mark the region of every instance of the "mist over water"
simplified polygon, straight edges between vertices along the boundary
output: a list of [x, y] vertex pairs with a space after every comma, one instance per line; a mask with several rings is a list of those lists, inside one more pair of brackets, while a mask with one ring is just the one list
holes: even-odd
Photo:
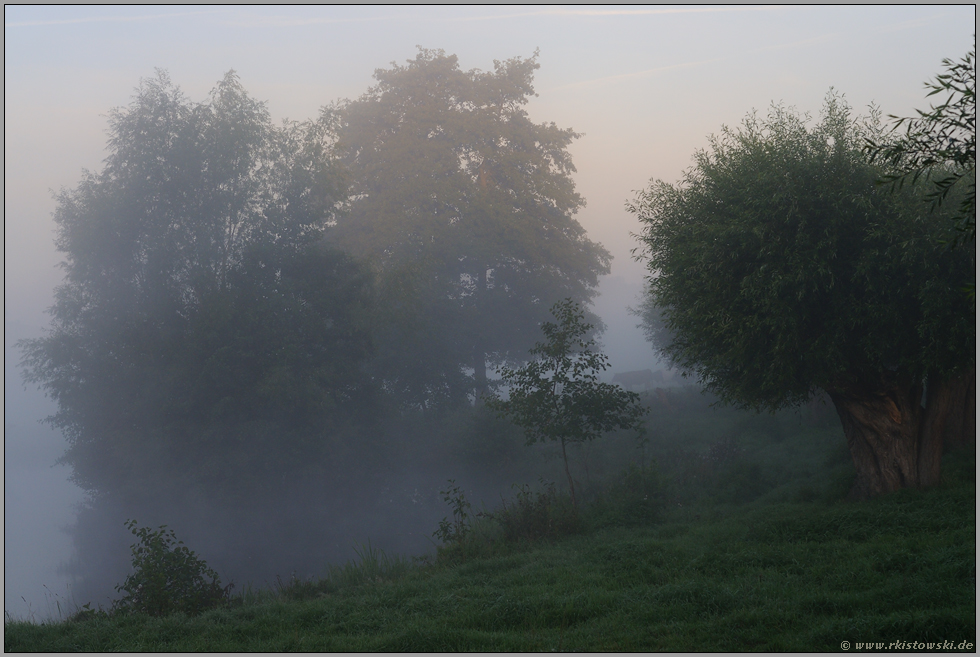
[[56, 410], [55, 405], [33, 386], [23, 385], [17, 364], [21, 356], [14, 346], [19, 339], [37, 337], [40, 329], [14, 321], [5, 323], [4, 436], [4, 608], [13, 618], [57, 619], [56, 601], [69, 601], [68, 575], [61, 570], [71, 555], [71, 540], [67, 530], [74, 523], [76, 506], [83, 500], [83, 492], [69, 480], [70, 467], [55, 464], [65, 451], [66, 443], [61, 433], [40, 421]]
[[639, 307], [642, 283], [636, 280], [631, 280], [624, 276], [614, 274], [603, 278], [600, 284], [600, 294], [595, 303], [595, 311], [603, 320], [606, 325], [606, 330], [600, 340], [605, 354], [609, 359], [609, 369], [606, 370], [604, 380], [610, 382], [615, 373], [647, 369], [657, 370], [664, 367], [638, 327], [639, 318], [629, 313], [627, 309]]
[[[284, 476], [244, 506], [189, 490], [140, 504], [104, 497], [91, 504], [70, 480], [70, 467], [56, 464], [67, 448], [63, 435], [41, 420], [57, 410], [53, 402], [21, 379], [17, 340], [42, 336], [58, 282], [50, 190], [76, 187], [83, 167], [99, 172], [105, 154], [106, 112], [128, 103], [138, 82], [162, 67], [194, 101], [200, 101], [225, 72], [234, 67], [247, 90], [267, 105], [275, 121], [312, 119], [324, 104], [365, 93], [375, 69], [416, 56], [415, 43], [459, 55], [460, 69], [493, 70], [493, 60], [541, 53], [528, 117], [585, 133], [568, 147], [578, 171], [571, 178], [588, 204], [575, 215], [590, 238], [612, 254], [611, 273], [601, 276], [592, 311], [606, 324], [599, 341], [610, 362], [604, 381], [618, 372], [663, 368], [628, 309], [639, 305], [646, 271], [629, 254], [640, 226], [622, 205], [652, 177], [675, 181], [710, 133], [773, 101], [816, 109], [831, 84], [844, 91], [855, 108], [875, 100], [886, 113], [907, 115], [922, 102], [921, 84], [945, 57], [959, 56], [971, 35], [973, 8], [700, 8], [696, 13], [666, 8], [499, 9], [291, 8], [222, 9], [191, 14], [135, 8], [20, 8], [5, 11], [6, 57], [4, 499], [5, 610], [12, 618], [55, 619], [85, 602], [107, 605], [128, 571], [132, 537], [122, 524], [135, 513], [141, 526], [168, 525], [228, 581], [267, 587], [280, 578], [316, 576], [326, 565], [353, 558], [356, 545], [368, 542], [391, 553], [417, 555], [434, 551], [432, 533], [449, 511], [439, 492], [452, 477], [466, 489], [475, 506], [496, 504], [511, 483], [563, 478], [552, 446], [526, 447], [519, 433], [462, 413], [445, 419], [438, 432], [422, 422], [380, 422], [362, 437], [373, 466], [329, 469], [294, 479]], [[456, 434], [471, 437], [464, 449], [451, 443]]]
[[[122, 525], [129, 518], [121, 508], [105, 507], [97, 525], [105, 543], [102, 582], [74, 583], [67, 569], [74, 555], [70, 529], [77, 521], [77, 511], [85, 507], [85, 493], [70, 481], [70, 467], [56, 464], [68, 445], [60, 432], [42, 420], [56, 411], [56, 405], [33, 385], [23, 383], [16, 341], [40, 336], [43, 328], [14, 320], [5, 323], [4, 529], [5, 541], [5, 610], [12, 618], [42, 620], [64, 618], [77, 606], [90, 601], [107, 607], [118, 595], [113, 586], [122, 582], [129, 569], [129, 545], [136, 540]], [[317, 576], [327, 563], [339, 563], [355, 557], [354, 547], [369, 542], [391, 554], [418, 556], [434, 552], [432, 533], [448, 511], [437, 490], [451, 476], [464, 483], [477, 504], [495, 505], [501, 493], [478, 472], [444, 473], [446, 478], [428, 476], [423, 472], [405, 472], [380, 483], [375, 500], [361, 500], [365, 508], [357, 508], [358, 500], [347, 500], [349, 517], [306, 518], [311, 523], [323, 520], [341, 528], [317, 555], [294, 555], [289, 567], [273, 564], [256, 568], [256, 557], [244, 552], [240, 563], [208, 559], [228, 581], [226, 573], [251, 572], [256, 586], [272, 586], [278, 578]], [[594, 308], [607, 327], [600, 341], [611, 363], [603, 378], [610, 381], [615, 372], [661, 367], [626, 308], [636, 304], [641, 287], [617, 275], [603, 276]], [[158, 519], [140, 517], [141, 525], [166, 524], [179, 527], [178, 536], [206, 559], [211, 546], [203, 523], [207, 516], [192, 518], [162, 512]], [[250, 509], [251, 514], [280, 516], [285, 523], [301, 522], [310, 505], [310, 492], [297, 487], [290, 502], [279, 499], [268, 509]], [[257, 540], [254, 549], [260, 553], [273, 547]], [[397, 522], [390, 513], [377, 514], [378, 510], [396, 509]]]

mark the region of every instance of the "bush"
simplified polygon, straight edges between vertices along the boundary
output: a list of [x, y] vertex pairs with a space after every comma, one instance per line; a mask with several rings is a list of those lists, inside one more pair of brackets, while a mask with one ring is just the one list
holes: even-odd
[[127, 594], [114, 604], [117, 610], [145, 613], [154, 616], [163, 616], [178, 612], [194, 615], [223, 604], [228, 600], [233, 583], [223, 588], [218, 574], [177, 539], [173, 530], [167, 530], [165, 525], [155, 530], [146, 527], [140, 528], [135, 520], [127, 520], [126, 525], [140, 541], [136, 544], [131, 545], [134, 571], [116, 590]]

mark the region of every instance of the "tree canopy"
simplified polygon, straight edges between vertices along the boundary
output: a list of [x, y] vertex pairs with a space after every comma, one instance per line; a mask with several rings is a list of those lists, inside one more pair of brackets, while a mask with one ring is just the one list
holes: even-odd
[[[647, 314], [663, 323], [647, 329], [664, 340], [658, 346], [665, 357], [695, 374], [725, 401], [748, 407], [771, 410], [804, 402], [818, 387], [829, 392], [844, 419], [864, 407], [868, 416], [880, 418], [889, 402], [896, 409], [894, 435], [884, 437], [885, 428], [844, 422], [853, 453], [868, 441], [880, 446], [877, 474], [864, 469], [858, 455], [859, 487], [871, 494], [903, 485], [927, 484], [938, 479], [938, 455], [928, 473], [916, 473], [915, 449], [924, 441], [941, 446], [946, 413], [938, 401], [931, 407], [944, 421], [918, 410], [925, 379], [936, 396], [956, 377], [973, 372], [975, 319], [957, 300], [957, 282], [975, 267], [973, 253], [953, 253], [937, 244], [937, 238], [953, 234], [952, 224], [925, 220], [912, 190], [884, 195], [875, 186], [883, 170], [869, 163], [862, 149], [868, 138], [884, 138], [876, 119], [856, 120], [844, 100], [830, 93], [818, 123], [810, 129], [807, 117], [776, 105], [765, 118], [750, 114], [737, 129], [722, 128], [676, 186], [656, 180], [627, 206], [644, 225], [640, 255], [650, 270]], [[901, 459], [884, 453], [904, 445]]]
[[[66, 460], [80, 486], [93, 491], [154, 491], [149, 480], [183, 475], [219, 487], [243, 474], [302, 465], [293, 450], [267, 444], [270, 431], [282, 441], [311, 440], [310, 426], [323, 430], [342, 415], [338, 408], [370, 393], [357, 365], [371, 352], [363, 324], [373, 295], [370, 273], [347, 257], [317, 244], [343, 190], [330, 150], [328, 125], [321, 121], [274, 126], [264, 105], [248, 96], [233, 71], [228, 73], [203, 104], [190, 102], [162, 71], [142, 82], [130, 106], [110, 112], [109, 155], [101, 173], [85, 173], [78, 187], [57, 194], [57, 246], [64, 254], [65, 282], [57, 288], [49, 334], [24, 344], [28, 380], [42, 384], [59, 405], [53, 420], [70, 440]], [[269, 426], [292, 426], [292, 436]]]
[[[584, 205], [570, 176], [575, 170], [566, 148], [579, 134], [550, 124], [533, 124], [524, 108], [533, 92], [532, 82], [538, 56], [495, 62], [493, 72], [459, 70], [457, 57], [422, 48], [414, 60], [375, 72], [378, 84], [361, 97], [340, 107], [339, 144], [353, 187], [349, 211], [338, 218], [334, 239], [356, 255], [371, 258], [385, 277], [398, 277], [405, 307], [422, 305], [431, 308], [438, 321], [427, 322], [418, 334], [421, 341], [432, 341], [453, 355], [440, 367], [443, 386], [458, 385], [460, 372], [472, 367], [478, 391], [486, 387], [486, 363], [498, 364], [522, 359], [551, 303], [568, 296], [586, 304], [594, 295], [599, 275], [608, 272], [609, 253], [588, 239], [573, 214]], [[404, 379], [395, 368], [388, 376]]]

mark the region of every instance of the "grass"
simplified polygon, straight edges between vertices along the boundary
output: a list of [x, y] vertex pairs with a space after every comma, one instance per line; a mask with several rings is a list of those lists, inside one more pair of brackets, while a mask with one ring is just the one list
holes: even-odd
[[[90, 613], [54, 623], [5, 622], [5, 651], [644, 651], [839, 651], [844, 640], [857, 652], [866, 644], [908, 642], [976, 646], [975, 456], [958, 454], [947, 456], [942, 486], [926, 491], [909, 490], [859, 504], [841, 501], [853, 476], [838, 428], [806, 426], [787, 414], [766, 420], [723, 410], [711, 415], [695, 408], [687, 418], [655, 417], [658, 430], [645, 449], [658, 456], [663, 482], [643, 468], [618, 478], [620, 485], [596, 491], [576, 522], [561, 524], [569, 508], [554, 489], [517, 487], [514, 500], [489, 516], [473, 518], [465, 543], [443, 549], [436, 560], [390, 557], [367, 543], [359, 547], [357, 561], [328, 568], [319, 580], [281, 582], [271, 591], [246, 589], [228, 606], [191, 617], [180, 614], [158, 618], [138, 614]], [[621, 500], [645, 500], [660, 495], [660, 511], [631, 514]], [[614, 472], [619, 463], [595, 460], [592, 472]], [[615, 453], [615, 436], [603, 458]]]
[[711, 517], [696, 519], [683, 507], [670, 512], [663, 523], [644, 527], [609, 528], [449, 566], [401, 564], [384, 570], [377, 550], [363, 569], [376, 575], [356, 577], [353, 563], [318, 583], [286, 583], [278, 592], [253, 594], [251, 600], [196, 616], [98, 615], [83, 621], [44, 624], [6, 623], [6, 651], [526, 651], [559, 650], [620, 651], [839, 651], [841, 642], [946, 641], [976, 643], [975, 570], [975, 488], [962, 480], [928, 492], [911, 491], [866, 503], [791, 502], [719, 509]]

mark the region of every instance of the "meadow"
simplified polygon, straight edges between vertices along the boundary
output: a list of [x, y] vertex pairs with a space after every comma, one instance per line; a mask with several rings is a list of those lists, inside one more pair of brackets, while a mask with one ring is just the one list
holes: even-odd
[[845, 499], [854, 473], [836, 417], [824, 409], [789, 411], [773, 416], [706, 407], [693, 392], [676, 391], [659, 402], [653, 398], [646, 439], [638, 449], [632, 436], [612, 436], [574, 454], [583, 476], [582, 508], [575, 513], [561, 487], [545, 481], [520, 483], [500, 505], [477, 512], [465, 506], [465, 491], [451, 495], [438, 553], [429, 556], [389, 555], [365, 542], [352, 562], [325, 567], [321, 577], [305, 580], [285, 577], [269, 590], [245, 586], [216, 609], [191, 616], [179, 613], [158, 617], [129, 611], [80, 608], [56, 622], [6, 621], [4, 651], [829, 651], [976, 649], [975, 451], [946, 454], [942, 485], [927, 491], [909, 490], [861, 503]]

